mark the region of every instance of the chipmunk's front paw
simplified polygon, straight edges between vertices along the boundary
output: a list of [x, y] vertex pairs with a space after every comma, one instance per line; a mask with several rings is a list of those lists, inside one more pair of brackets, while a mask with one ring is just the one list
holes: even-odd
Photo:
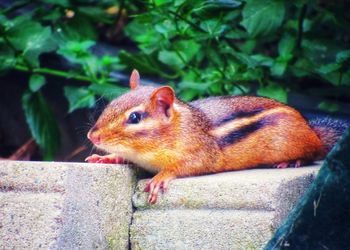
[[120, 157], [118, 157], [114, 154], [111, 154], [102, 156], [95, 154], [92, 155], [87, 157], [85, 160], [86, 161], [90, 163], [98, 163], [115, 164], [119, 164], [124, 163], [124, 159]]
[[159, 190], [162, 189], [163, 193], [164, 192], [167, 190], [169, 182], [173, 179], [175, 179], [175, 176], [172, 174], [164, 172], [160, 172], [149, 181], [146, 186], [144, 190], [145, 192], [149, 192], [148, 202], [151, 204], [152, 204], [156, 203]]

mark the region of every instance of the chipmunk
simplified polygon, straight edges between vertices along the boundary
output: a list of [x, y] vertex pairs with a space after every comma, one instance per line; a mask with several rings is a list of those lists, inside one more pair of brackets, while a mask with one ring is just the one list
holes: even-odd
[[166, 190], [170, 180], [179, 177], [190, 176], [253, 168], [262, 165], [273, 165], [280, 169], [293, 165], [297, 167], [315, 160], [322, 159], [330, 149], [345, 128], [331, 129], [322, 127], [322, 122], [317, 124], [319, 129], [313, 129], [298, 111], [291, 107], [277, 101], [265, 97], [239, 96], [212, 97], [187, 103], [182, 102], [176, 98], [173, 89], [168, 86], [157, 87], [139, 86], [139, 74], [135, 69], [130, 76], [130, 91], [114, 100], [108, 105], [89, 132], [87, 136], [96, 147], [112, 154], [104, 156], [94, 155], [87, 158], [88, 162], [120, 163], [124, 159], [132, 162], [149, 171], [157, 173], [147, 184], [145, 191], [149, 192], [148, 203], [155, 203], [160, 189]]

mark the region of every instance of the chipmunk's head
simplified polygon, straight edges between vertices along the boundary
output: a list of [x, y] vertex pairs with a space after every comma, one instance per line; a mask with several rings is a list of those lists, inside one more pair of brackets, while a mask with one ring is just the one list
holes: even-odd
[[139, 75], [135, 69], [130, 76], [130, 91], [114, 100], [108, 105], [99, 118], [94, 126], [92, 127], [87, 136], [95, 146], [110, 153], [115, 153], [120, 156], [131, 161], [139, 154], [145, 152], [149, 152], [162, 146], [161, 144], [162, 136], [171, 125], [173, 120], [176, 119], [176, 112], [174, 112], [174, 103], [176, 99], [172, 87], [166, 86], [157, 88], [153, 87], [139, 86]]

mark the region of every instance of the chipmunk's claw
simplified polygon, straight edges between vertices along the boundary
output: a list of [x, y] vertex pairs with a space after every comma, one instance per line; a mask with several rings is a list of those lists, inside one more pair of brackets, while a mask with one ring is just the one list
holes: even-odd
[[120, 157], [118, 157], [114, 154], [111, 154], [102, 156], [95, 154], [92, 155], [87, 157], [85, 160], [86, 161], [89, 163], [97, 163], [114, 164], [119, 164], [124, 163], [124, 159]]
[[283, 163], [276, 164], [273, 166], [279, 169], [288, 168], [289, 164], [288, 162], [281, 162]]
[[302, 161], [300, 160], [298, 160], [294, 162], [284, 162], [277, 164], [276, 164], [273, 166], [279, 169], [291, 167], [297, 168], [301, 167], [302, 163]]
[[145, 192], [149, 192], [148, 201], [148, 203], [152, 204], [156, 203], [159, 190], [162, 190], [162, 193], [166, 192], [167, 189], [170, 181], [175, 178], [173, 175], [162, 173], [160, 173], [155, 176], [149, 181], [144, 189]]

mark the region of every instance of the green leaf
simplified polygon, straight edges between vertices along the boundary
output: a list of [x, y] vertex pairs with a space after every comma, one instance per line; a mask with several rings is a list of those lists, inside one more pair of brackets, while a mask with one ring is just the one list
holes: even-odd
[[129, 90], [128, 88], [122, 87], [116, 85], [110, 84], [93, 84], [89, 86], [89, 90], [91, 90], [94, 94], [106, 97], [110, 100], [115, 98], [123, 94]]
[[226, 38], [233, 39], [245, 39], [247, 37], [247, 33], [241, 30], [237, 29], [232, 29], [226, 33], [225, 36]]
[[5, 26], [7, 25], [5, 25], [8, 21], [7, 17], [0, 13], [0, 27]]
[[159, 61], [170, 66], [172, 66], [176, 68], [183, 68], [185, 65], [183, 61], [181, 59], [176, 52], [168, 51], [169, 50], [164, 50], [159, 52], [158, 57]]
[[317, 72], [318, 72], [322, 74], [328, 74], [338, 70], [341, 68], [341, 65], [337, 63], [332, 63], [328, 64], [325, 64], [320, 66], [317, 70]]
[[193, 89], [188, 89], [181, 91], [179, 95], [179, 98], [184, 101], [187, 102], [192, 100], [196, 97], [198, 96], [198, 91], [197, 91]]
[[282, 61], [279, 57], [276, 61], [275, 59], [273, 66], [269, 69], [271, 70], [271, 74], [275, 76], [282, 76], [284, 73], [288, 65], [287, 61], [283, 60]]
[[313, 72], [314, 68], [314, 67], [308, 58], [301, 58], [297, 60], [295, 64], [290, 67], [292, 73], [297, 77], [304, 77], [310, 74], [310, 72]]
[[339, 104], [335, 102], [328, 101], [324, 101], [320, 103], [319, 102], [318, 108], [325, 111], [330, 112], [335, 112], [339, 110]]
[[64, 7], [69, 7], [69, 0], [41, 0], [44, 2], [49, 4], [53, 4], [58, 5]]
[[15, 21], [12, 25], [7, 31], [6, 34], [9, 40], [17, 50], [22, 51], [23, 56], [34, 66], [39, 66], [39, 62], [38, 58], [42, 53], [49, 52], [55, 50], [57, 46], [55, 41], [52, 36], [51, 27], [44, 27], [39, 23], [34, 21], [28, 20], [23, 18]]
[[200, 25], [201, 28], [209, 34], [209, 37], [217, 37], [221, 35], [228, 27], [228, 26], [220, 22], [221, 21], [216, 19], [212, 19], [210, 20], [203, 20]]
[[214, 82], [210, 85], [209, 89], [210, 94], [215, 95], [222, 95], [223, 93], [223, 89], [222, 91], [223, 84], [219, 81], [215, 82]]
[[176, 34], [176, 28], [174, 23], [167, 19], [163, 21], [158, 23], [154, 26], [155, 30], [161, 34], [162, 34], [167, 38], [165, 39], [170, 39], [172, 37]]
[[260, 82], [261, 81], [263, 77], [263, 73], [261, 69], [260, 68], [256, 68], [254, 69], [247, 69], [243, 74], [242, 72], [241, 76], [240, 76], [243, 81], [254, 81], [256, 80]]
[[244, 43], [238, 45], [238, 46], [242, 52], [247, 54], [251, 54], [255, 48], [257, 44], [257, 43], [256, 39], [246, 39]]
[[230, 54], [231, 54], [238, 60], [242, 63], [246, 65], [249, 68], [255, 68], [257, 64], [255, 60], [251, 57], [248, 55], [244, 53], [237, 52], [233, 50], [231, 50]]
[[110, 71], [115, 70], [121, 70], [125, 68], [125, 67], [122, 63], [121, 65], [120, 59], [119, 57], [115, 57], [107, 55], [102, 56], [104, 57], [98, 59], [99, 69], [106, 69], [108, 74]]
[[285, 103], [287, 102], [287, 91], [279, 85], [278, 84], [273, 82], [269, 82], [269, 84], [265, 87], [259, 88], [258, 92], [257, 90], [258, 95], [263, 96], [265, 96], [279, 101]]
[[46, 82], [45, 76], [37, 74], [32, 74], [29, 80], [29, 89], [33, 92], [37, 92]]
[[59, 38], [58, 40], [60, 41], [60, 45], [64, 44], [68, 41], [80, 41], [93, 40], [97, 40], [97, 33], [96, 24], [93, 23], [89, 17], [79, 14], [81, 13], [76, 13], [75, 17], [70, 19], [66, 22], [57, 24], [55, 32], [55, 35]]
[[315, 68], [315, 66], [318, 66], [324, 64], [328, 64], [329, 62], [334, 61], [334, 57], [335, 55], [339, 50], [339, 46], [336, 41], [321, 39], [303, 39], [302, 44], [303, 52], [303, 56], [313, 63]]
[[192, 89], [198, 91], [196, 92], [205, 93], [207, 91], [211, 84], [212, 83], [202, 83], [194, 82], [186, 80], [185, 80], [181, 82], [180, 82], [178, 86], [180, 90], [188, 89]]
[[[151, 54], [161, 46], [161, 44], [168, 43], [168, 39], [164, 39], [164, 33], [157, 32], [157, 29], [161, 29], [160, 25], [162, 24], [163, 20], [158, 23], [154, 25], [149, 25], [150, 21], [143, 21], [139, 20], [145, 17], [146, 19], [150, 16], [146, 15], [142, 15], [142, 16], [135, 19], [125, 28], [126, 35], [136, 42], [137, 42], [139, 47], [143, 52], [147, 54]], [[172, 35], [172, 32], [168, 31], [167, 35], [169, 39]], [[162, 28], [166, 29], [167, 27], [163, 26]], [[151, 19], [154, 20], [154, 15]]]
[[68, 112], [70, 113], [77, 109], [82, 108], [92, 108], [95, 104], [95, 97], [93, 93], [89, 90], [85, 88], [81, 87], [64, 86], [64, 94], [68, 100], [69, 104], [69, 108]]
[[175, 68], [184, 68], [198, 52], [201, 46], [194, 41], [192, 40], [182, 40], [182, 41], [175, 42], [173, 46], [175, 50], [176, 51], [163, 50], [159, 52], [158, 57], [159, 61]]
[[282, 76], [285, 72], [288, 66], [289, 61], [293, 58], [293, 52], [295, 45], [295, 38], [289, 35], [290, 34], [285, 34], [281, 40], [279, 41], [278, 48], [279, 55], [275, 60], [271, 68], [270, 67], [271, 73], [272, 75], [277, 76]]
[[[60, 51], [68, 53], [66, 54], [68, 55], [81, 55], [81, 54], [85, 56], [87, 53], [85, 52], [97, 43], [94, 41], [88, 40], [84, 40], [86, 41], [68, 41], [66, 45], [67, 46], [62, 46], [60, 49]], [[65, 55], [64, 53], [63, 55]]]
[[206, 51], [206, 55], [210, 62], [211, 62], [216, 66], [221, 68], [224, 67], [224, 61], [221, 54], [216, 52], [218, 51], [214, 49], [216, 48], [207, 48]]
[[166, 0], [154, 0], [154, 4], [157, 6], [159, 6], [169, 3], [173, 2], [174, 1]]
[[174, 49], [181, 53], [186, 62], [187, 63], [192, 60], [192, 59], [199, 51], [201, 46], [196, 42], [193, 40], [182, 40], [173, 44]]
[[250, 92], [250, 86], [239, 85], [239, 87], [235, 86], [234, 87], [229, 93], [231, 95], [245, 95]]
[[257, 1], [253, 0], [247, 0], [242, 12], [243, 18], [241, 23], [243, 27], [247, 30], [250, 35], [254, 37], [263, 35], [262, 36], [270, 34], [275, 31], [281, 25], [284, 18], [285, 12], [285, 6], [284, 1], [278, 0]]
[[255, 54], [257, 55], [252, 55], [251, 58], [255, 61], [257, 65], [271, 67], [273, 65], [274, 61], [272, 58], [261, 54]]
[[51, 9], [50, 12], [45, 12], [47, 13], [43, 14], [42, 19], [44, 21], [56, 22], [57, 21], [64, 16], [64, 12], [63, 14], [60, 9], [56, 8], [58, 9]]
[[83, 41], [69, 41], [62, 45], [58, 51], [58, 54], [60, 54], [65, 57], [69, 60], [73, 62], [81, 62], [81, 59], [85, 59], [91, 55], [88, 50], [93, 46], [95, 45], [95, 41], [87, 40]]
[[242, 3], [240, 2], [242, 1], [228, 0], [208, 0], [201, 2], [200, 6], [194, 9], [193, 12], [205, 12], [221, 10], [225, 9], [230, 10], [238, 8]]
[[292, 55], [295, 45], [295, 38], [287, 34], [283, 36], [278, 45], [278, 49], [280, 57], [284, 58], [286, 61], [291, 59], [293, 55]]
[[350, 50], [344, 50], [346, 51], [341, 51], [336, 54], [336, 62], [338, 63], [342, 63], [350, 58]]
[[58, 126], [55, 117], [50, 108], [48, 104], [41, 93], [37, 92], [33, 93], [27, 90], [22, 97], [22, 107], [24, 111], [25, 115], [26, 121], [30, 129], [32, 136], [43, 151], [45, 160], [53, 160], [54, 156], [58, 149], [60, 144], [60, 135]]
[[105, 66], [109, 66], [115, 64], [119, 64], [120, 62], [119, 58], [117, 57], [113, 57], [108, 55], [104, 55], [100, 60], [101, 60], [101, 64]]
[[13, 50], [5, 45], [0, 43], [0, 71], [3, 71], [8, 70], [14, 67], [16, 63], [16, 59]]
[[121, 51], [118, 55], [120, 59], [122, 64], [129, 66], [129, 68], [133, 69], [134, 68], [138, 69], [140, 72], [149, 73], [154, 73], [158, 74], [157, 70], [159, 67], [155, 61], [148, 55], [142, 53], [132, 54], [125, 51]]

